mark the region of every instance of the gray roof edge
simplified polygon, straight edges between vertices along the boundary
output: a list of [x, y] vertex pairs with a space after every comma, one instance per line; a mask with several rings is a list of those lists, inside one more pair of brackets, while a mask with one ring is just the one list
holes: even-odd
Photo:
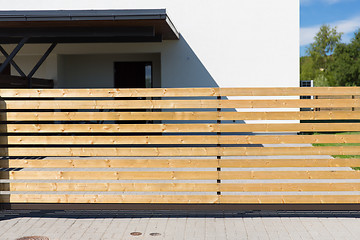
[[132, 19], [166, 19], [167, 17], [166, 9], [120, 9], [116, 10], [114, 9], [108, 10], [38, 10], [20, 11], [16, 10], [12, 11], [0, 11], [0, 21], [51, 21], [92, 20], [121, 20]]

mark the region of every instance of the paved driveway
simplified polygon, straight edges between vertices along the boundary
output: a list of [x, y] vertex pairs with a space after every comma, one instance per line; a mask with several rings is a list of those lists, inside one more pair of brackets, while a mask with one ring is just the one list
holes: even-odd
[[157, 240], [162, 239], [206, 240], [215, 239], [223, 240], [256, 239], [307, 239], [321, 240], [325, 239], [354, 240], [360, 238], [360, 212], [281, 212], [267, 212], [259, 213], [253, 212], [225, 213], [210, 213], [212, 214], [175, 212], [169, 215], [165, 212], [144, 212], [138, 211], [134, 212], [114, 211], [48, 211], [44, 212], [38, 211], [2, 211], [0, 215], [0, 240], [12, 240], [26, 236], [47, 236], [50, 240], [105, 239], [124, 239], [128, 240], [147, 239]]

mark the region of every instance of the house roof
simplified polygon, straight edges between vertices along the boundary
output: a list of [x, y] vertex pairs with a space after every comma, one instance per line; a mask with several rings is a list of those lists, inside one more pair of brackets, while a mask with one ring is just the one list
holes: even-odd
[[55, 38], [59, 43], [65, 42], [124, 42], [174, 40], [179, 39], [179, 34], [174, 25], [168, 16], [165, 9], [143, 9], [141, 10], [57, 10], [35, 11], [0, 11], [0, 43], [18, 43], [22, 37], [29, 37], [28, 43], [36, 43], [53, 42]]

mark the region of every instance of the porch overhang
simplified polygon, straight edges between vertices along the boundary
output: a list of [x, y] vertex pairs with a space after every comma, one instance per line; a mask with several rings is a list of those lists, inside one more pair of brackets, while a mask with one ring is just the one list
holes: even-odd
[[160, 42], [163, 40], [175, 40], [179, 39], [179, 34], [175, 27], [168, 16], [165, 9], [146, 9], [142, 10], [60, 10], [38, 11], [0, 11], [0, 44], [9, 44], [18, 43], [24, 38], [28, 38], [26, 43], [74, 43], [119, 42]]

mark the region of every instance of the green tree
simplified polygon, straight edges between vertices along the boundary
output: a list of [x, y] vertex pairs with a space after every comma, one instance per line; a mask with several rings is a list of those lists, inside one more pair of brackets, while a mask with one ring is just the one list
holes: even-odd
[[354, 36], [351, 41], [351, 42], [347, 44], [343, 43], [337, 45], [334, 51], [333, 58], [333, 62], [331, 66], [331, 71], [334, 75], [337, 83], [341, 86], [360, 86], [360, 28], [354, 34]]
[[340, 42], [342, 34], [337, 31], [336, 27], [332, 28], [328, 25], [322, 25], [319, 31], [314, 38], [314, 42], [307, 48], [307, 53], [310, 57], [312, 61], [313, 72], [314, 86], [332, 86], [337, 85], [333, 74], [329, 69], [333, 60], [332, 55], [338, 43]]

